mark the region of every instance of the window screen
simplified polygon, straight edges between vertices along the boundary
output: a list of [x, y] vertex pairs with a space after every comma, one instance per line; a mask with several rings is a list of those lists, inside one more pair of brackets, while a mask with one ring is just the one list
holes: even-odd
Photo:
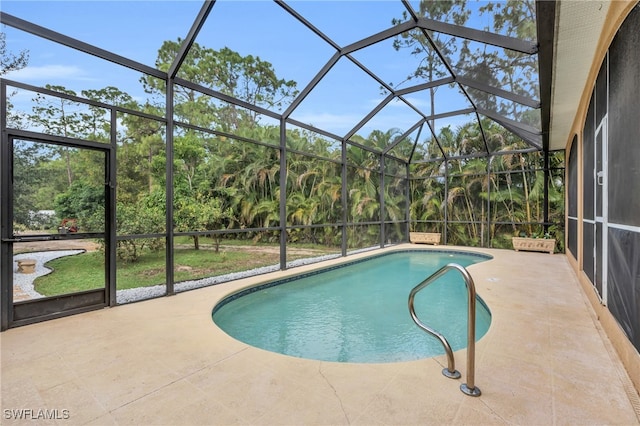
[[594, 106], [592, 101], [587, 114], [583, 135], [583, 213], [585, 219], [594, 220], [594, 135]]
[[640, 30], [640, 7], [636, 6], [621, 28], [610, 48], [610, 97], [608, 167], [609, 179], [609, 222], [634, 226], [640, 226], [640, 86], [637, 81], [640, 74]]

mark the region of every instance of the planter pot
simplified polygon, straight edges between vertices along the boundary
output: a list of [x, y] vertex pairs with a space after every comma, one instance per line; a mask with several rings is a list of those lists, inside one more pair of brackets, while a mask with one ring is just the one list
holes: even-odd
[[32, 259], [23, 259], [17, 261], [18, 267], [18, 273], [27, 274], [31, 274], [35, 272], [36, 262], [36, 260]]
[[536, 238], [518, 237], [512, 237], [513, 248], [517, 251], [528, 251], [547, 252], [553, 255], [555, 248], [555, 239]]
[[410, 242], [413, 243], [432, 244], [436, 245], [440, 244], [441, 234], [439, 233], [413, 232], [409, 232]]

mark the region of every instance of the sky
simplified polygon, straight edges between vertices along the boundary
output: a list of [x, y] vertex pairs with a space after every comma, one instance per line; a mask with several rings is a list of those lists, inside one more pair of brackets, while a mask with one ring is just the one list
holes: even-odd
[[[1, 11], [153, 67], [162, 41], [185, 38], [202, 5], [201, 1], [58, 1], [2, 0]], [[226, 46], [243, 55], [251, 54], [272, 63], [278, 77], [296, 81], [301, 91], [332, 56], [336, 50], [297, 21], [282, 8], [270, 1], [217, 1], [196, 41], [203, 46], [218, 49]], [[8, 50], [15, 53], [24, 50], [29, 50], [29, 65], [18, 72], [7, 74], [6, 78], [38, 86], [48, 83], [63, 86], [78, 93], [84, 89], [98, 89], [114, 85], [141, 102], [148, 97], [139, 81], [141, 74], [39, 38], [3, 25]], [[384, 98], [379, 85], [346, 58], [342, 58], [290, 117], [340, 135], [345, 134]], [[392, 18], [401, 18], [404, 8], [400, 1], [361, 0], [357, 1], [293, 1], [288, 3], [312, 24], [342, 47], [390, 27]], [[419, 65], [417, 59], [406, 52], [396, 52], [389, 41], [355, 52], [353, 56], [389, 83], [397, 84], [406, 78], [407, 71]], [[402, 102], [394, 102], [380, 112], [368, 127], [409, 129], [420, 117]], [[439, 112], [469, 107], [456, 93], [448, 93], [439, 103]], [[425, 106], [428, 101], [412, 94], [409, 98], [418, 106]], [[22, 94], [11, 102], [19, 106]]]

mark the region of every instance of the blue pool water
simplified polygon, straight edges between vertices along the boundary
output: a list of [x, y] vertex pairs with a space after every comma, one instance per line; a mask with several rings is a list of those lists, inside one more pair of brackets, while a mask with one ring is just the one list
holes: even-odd
[[[420, 329], [411, 319], [408, 308], [408, 297], [411, 289], [447, 263], [454, 262], [464, 266], [491, 258], [474, 253], [443, 251], [421, 251], [415, 250], [390, 253], [280, 281], [267, 283], [232, 295], [221, 301], [213, 310], [213, 321], [229, 335], [250, 345], [271, 351], [298, 357], [327, 361], [370, 363], [381, 363], [413, 360], [444, 354], [441, 342]], [[450, 271], [445, 275], [422, 290], [415, 298], [416, 313], [422, 321], [440, 332], [447, 338], [454, 351], [466, 347], [467, 329], [467, 293], [463, 279], [457, 271]], [[479, 299], [476, 317], [476, 338], [480, 339], [490, 327], [491, 317], [485, 304]]]

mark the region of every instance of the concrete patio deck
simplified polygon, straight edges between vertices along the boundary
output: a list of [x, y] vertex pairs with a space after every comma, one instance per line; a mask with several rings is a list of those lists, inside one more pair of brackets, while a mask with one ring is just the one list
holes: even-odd
[[[600, 328], [564, 255], [477, 249], [495, 258], [469, 267], [479, 293], [492, 311], [492, 324], [487, 334], [476, 344], [476, 385], [483, 391], [479, 399], [463, 395], [458, 388], [466, 379], [466, 351], [456, 351], [456, 363], [464, 378], [449, 381], [439, 373], [446, 364], [445, 356], [393, 364], [345, 364], [300, 359], [263, 351], [232, 339], [216, 327], [210, 318], [213, 306], [232, 291], [272, 278], [294, 274], [319, 266], [307, 266], [160, 298], [8, 330], [0, 334], [2, 387], [2, 424], [37, 424], [45, 424], [145, 425], [230, 424], [265, 425], [414, 425], [439, 424], [526, 425], [640, 425], [638, 396], [608, 340]], [[396, 248], [432, 248], [404, 245]], [[343, 262], [344, 258], [322, 264]]]

